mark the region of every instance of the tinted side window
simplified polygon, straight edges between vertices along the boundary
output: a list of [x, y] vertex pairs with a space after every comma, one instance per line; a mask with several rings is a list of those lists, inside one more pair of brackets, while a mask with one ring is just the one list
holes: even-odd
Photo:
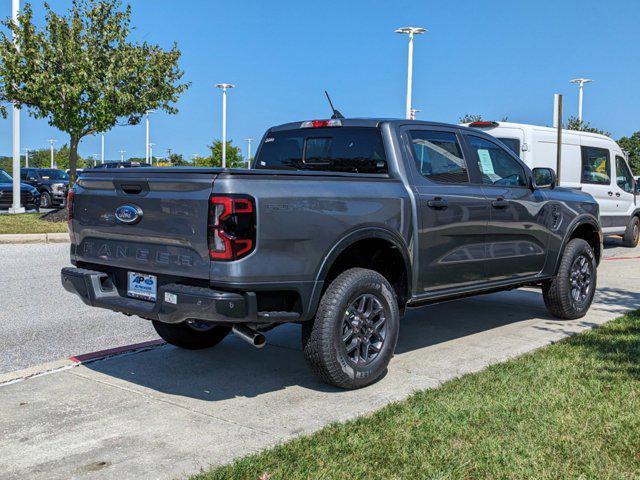
[[455, 133], [423, 130], [411, 130], [409, 134], [417, 167], [423, 176], [433, 181], [448, 183], [468, 183], [469, 179], [467, 166]]
[[505, 144], [516, 156], [520, 157], [520, 151], [521, 147], [520, 144], [520, 140], [515, 138], [498, 138], [501, 142]]
[[611, 167], [610, 163], [609, 150], [600, 148], [581, 146], [582, 156], [582, 183], [610, 185], [611, 181]]
[[528, 186], [528, 181], [524, 169], [514, 157], [508, 152], [497, 144], [483, 138], [469, 135], [468, 139], [472, 149], [476, 152], [478, 165], [482, 178], [482, 183], [490, 185], [519, 186]]
[[24, 170], [24, 169], [20, 171], [20, 176], [21, 180], [26, 180], [28, 175], [28, 170]]
[[379, 129], [371, 127], [324, 127], [320, 128], [304, 128], [285, 131], [269, 132], [255, 157], [254, 168], [265, 169], [311, 170], [339, 172], [366, 173], [387, 173], [388, 170], [382, 137]]
[[634, 180], [632, 175], [624, 159], [616, 155], [616, 175], [617, 185], [626, 192], [630, 193], [634, 193]]

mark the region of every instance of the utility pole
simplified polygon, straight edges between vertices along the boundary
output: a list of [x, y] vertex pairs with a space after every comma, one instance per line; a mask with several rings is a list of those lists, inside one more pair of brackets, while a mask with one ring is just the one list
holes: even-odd
[[105, 134], [103, 133], [101, 133], [101, 163], [104, 164], [105, 160]]
[[[12, 114], [13, 157], [12, 162], [12, 205], [8, 212], [12, 214], [25, 213], [25, 208], [21, 206], [20, 164], [20, 109], [14, 102]], [[20, 9], [19, 0], [12, 0], [12, 21], [17, 24]], [[14, 33], [13, 40], [14, 44], [18, 49], [17, 38]]]
[[246, 138], [245, 141], [247, 141], [247, 168], [250, 169], [251, 167], [251, 144], [254, 139], [252, 138]]
[[227, 89], [234, 88], [236, 85], [226, 83], [223, 83], [214, 85], [218, 88], [222, 89], [222, 168], [226, 168], [226, 103]]
[[54, 143], [58, 142], [56, 141], [58, 140], [52, 139], [49, 140], [50, 146], [50, 168], [55, 168], [54, 159]]
[[153, 110], [148, 110], [144, 113], [146, 113], [146, 144], [145, 153], [146, 163], [149, 163], [149, 154], [150, 132], [150, 114], [156, 112]]
[[585, 78], [578, 78], [570, 80], [570, 83], [579, 84], [579, 98], [578, 119], [581, 124], [582, 123], [583, 113], [583, 90], [584, 84], [592, 82], [593, 80]]
[[413, 55], [413, 43], [414, 35], [424, 34], [428, 31], [424, 28], [418, 27], [403, 27], [395, 30], [395, 33], [403, 34], [407, 34], [409, 38], [408, 47], [408, 67], [407, 80], [406, 103], [406, 118], [411, 120], [412, 86]]

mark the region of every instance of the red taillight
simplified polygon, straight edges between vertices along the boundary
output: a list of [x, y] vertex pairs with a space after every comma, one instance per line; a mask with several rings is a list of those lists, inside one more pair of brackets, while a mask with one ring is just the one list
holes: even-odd
[[211, 195], [209, 206], [208, 233], [208, 243], [211, 260], [226, 261], [237, 260], [249, 254], [255, 246], [255, 205], [252, 197], [240, 195]]
[[500, 123], [493, 121], [477, 121], [476, 122], [472, 122], [468, 125], [471, 127], [478, 128], [489, 128], [498, 127]]
[[70, 189], [68, 192], [67, 197], [67, 201], [68, 221], [70, 222], [73, 218], [73, 212], [75, 192], [74, 191]]

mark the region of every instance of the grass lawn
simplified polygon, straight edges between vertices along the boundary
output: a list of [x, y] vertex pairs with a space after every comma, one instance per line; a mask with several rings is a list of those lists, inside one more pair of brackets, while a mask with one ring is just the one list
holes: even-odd
[[302, 479], [470, 479], [533, 478], [640, 479], [640, 312], [635, 312], [601, 327], [515, 359], [451, 381], [437, 389], [416, 393], [405, 401], [389, 405], [372, 415], [343, 424], [330, 425], [313, 435], [295, 440], [265, 452], [241, 459], [234, 464], [197, 476], [193, 479]]
[[26, 213], [28, 214], [10, 215], [6, 214], [0, 215], [0, 234], [17, 234], [40, 233], [48, 233], [67, 232], [67, 225], [65, 221], [58, 221], [54, 222], [41, 219], [42, 214], [38, 213]]

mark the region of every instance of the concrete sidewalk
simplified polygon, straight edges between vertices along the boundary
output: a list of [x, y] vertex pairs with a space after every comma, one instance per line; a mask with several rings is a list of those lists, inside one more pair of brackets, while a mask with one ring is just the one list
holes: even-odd
[[182, 477], [315, 430], [331, 422], [347, 420], [382, 407], [390, 401], [401, 400], [417, 389], [432, 388], [447, 380], [505, 360], [620, 316], [626, 310], [640, 308], [640, 258], [604, 259], [599, 270], [598, 296], [588, 316], [576, 321], [558, 321], [548, 316], [539, 292], [525, 290], [506, 292], [436, 305], [409, 312], [403, 323], [398, 348], [387, 375], [373, 386], [356, 391], [339, 391], [317, 382], [306, 367], [299, 345], [299, 327], [287, 326], [269, 333], [269, 345], [259, 352], [231, 336], [211, 351], [187, 352], [165, 345], [145, 352], [108, 359], [0, 387], [0, 479], [107, 478], [134, 479]]

